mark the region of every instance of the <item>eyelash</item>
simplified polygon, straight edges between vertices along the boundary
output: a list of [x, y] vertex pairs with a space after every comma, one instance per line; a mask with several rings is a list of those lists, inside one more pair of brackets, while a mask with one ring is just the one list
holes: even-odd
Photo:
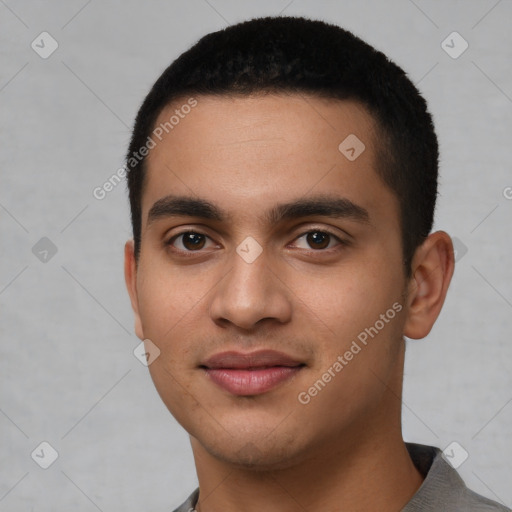
[[[346, 247], [350, 246], [350, 242], [341, 238], [329, 230], [323, 229], [317, 229], [313, 228], [304, 232], [296, 237], [293, 241], [296, 241], [312, 233], [319, 233], [327, 235], [335, 239], [337, 243], [334, 247], [323, 249], [300, 249], [314, 254], [325, 253], [331, 254], [338, 246]], [[171, 247], [173, 251], [178, 253], [186, 257], [192, 257], [204, 252], [200, 249], [196, 251], [178, 249], [173, 246], [174, 241], [187, 234], [191, 234], [200, 235], [210, 240], [212, 239], [207, 234], [194, 230], [186, 230], [172, 236], [169, 240], [165, 242], [165, 246]]]

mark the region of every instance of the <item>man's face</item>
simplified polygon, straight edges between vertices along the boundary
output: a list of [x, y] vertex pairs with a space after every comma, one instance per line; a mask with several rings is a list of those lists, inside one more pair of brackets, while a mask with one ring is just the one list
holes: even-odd
[[[388, 425], [399, 416], [399, 387], [403, 357], [402, 331], [405, 319], [404, 291], [407, 286], [403, 272], [398, 200], [377, 175], [377, 137], [371, 117], [358, 103], [297, 96], [272, 95], [256, 97], [197, 97], [198, 105], [149, 153], [142, 205], [141, 251], [132, 292], [138, 337], [151, 340], [161, 351], [149, 368], [156, 387], [168, 409], [191, 435], [195, 447], [229, 462], [267, 467], [286, 466], [314, 452]], [[162, 112], [156, 125], [169, 119], [178, 105], [174, 103]]]

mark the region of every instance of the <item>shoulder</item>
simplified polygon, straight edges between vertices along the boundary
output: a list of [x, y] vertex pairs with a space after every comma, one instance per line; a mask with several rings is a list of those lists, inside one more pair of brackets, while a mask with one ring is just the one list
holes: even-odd
[[511, 509], [504, 506], [492, 500], [486, 498], [478, 494], [471, 490], [466, 488], [464, 493], [461, 499], [461, 504], [466, 508], [460, 509], [475, 512], [511, 512]]
[[195, 510], [195, 505], [197, 504], [199, 493], [199, 488], [198, 488], [193, 491], [193, 492], [187, 499], [184, 503], [174, 510], [173, 512], [194, 512]]
[[405, 443], [415, 465], [425, 478], [424, 482], [407, 505], [401, 512], [483, 512], [511, 512], [511, 509], [478, 494], [467, 488], [464, 482], [457, 472], [445, 459], [440, 449], [435, 447], [409, 443]]

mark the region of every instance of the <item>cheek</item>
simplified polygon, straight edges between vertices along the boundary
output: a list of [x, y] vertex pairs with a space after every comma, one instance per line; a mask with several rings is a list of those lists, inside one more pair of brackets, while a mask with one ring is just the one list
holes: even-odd
[[365, 399], [353, 400], [365, 390], [371, 403], [379, 397], [384, 390], [382, 383], [388, 381], [395, 367], [401, 343], [401, 334], [403, 326], [403, 306], [400, 295], [401, 283], [399, 276], [389, 269], [385, 273], [377, 264], [341, 268], [327, 276], [308, 276], [301, 279], [297, 276], [293, 288], [297, 296], [298, 318], [302, 317], [307, 324], [302, 326], [303, 331], [310, 333], [315, 343], [316, 360], [306, 386], [311, 386], [330, 369], [331, 375], [324, 376], [330, 380], [325, 390], [318, 394], [319, 399], [310, 410], [320, 415], [326, 410], [342, 410], [349, 415], [354, 407], [364, 407]]
[[204, 343], [201, 337], [209, 320], [207, 302], [209, 296], [207, 292], [213, 287], [207, 280], [190, 272], [181, 272], [164, 264], [157, 265], [158, 258], [154, 257], [139, 284], [139, 310], [144, 337], [150, 339], [160, 350], [159, 358], [148, 368], [160, 394], [166, 394], [165, 403], [177, 403], [182, 400], [183, 390], [187, 389], [188, 383], [192, 377], [191, 371], [195, 366]]
[[297, 307], [303, 309], [304, 315], [312, 321], [325, 325], [334, 335], [343, 334], [349, 336], [357, 334], [359, 330], [374, 324], [377, 319], [391, 307], [395, 301], [400, 300], [401, 290], [401, 283], [391, 269], [384, 270], [377, 265], [370, 265], [364, 262], [364, 264], [343, 266], [336, 269], [330, 269], [328, 273], [318, 274], [296, 274], [287, 276], [287, 283], [294, 292]]
[[300, 315], [310, 324], [307, 328], [315, 342], [316, 360], [309, 377], [300, 390], [311, 401], [307, 406], [307, 413], [316, 418], [327, 417], [335, 410], [338, 419], [354, 417], [377, 406], [397, 370], [402, 345], [401, 336], [403, 325], [403, 307], [400, 297], [400, 288], [392, 278], [378, 281], [376, 275], [366, 274], [333, 277], [323, 286], [295, 287], [301, 303], [305, 305]]
[[164, 342], [172, 337], [173, 331], [179, 330], [183, 319], [193, 310], [201, 305], [201, 298], [205, 295], [204, 284], [201, 278], [195, 278], [188, 274], [172, 269], [156, 256], [150, 263], [143, 266], [139, 275], [142, 276], [138, 283], [139, 311], [145, 337], [151, 338], [152, 336], [157, 340]]
[[184, 426], [190, 433], [197, 427], [191, 419], [193, 418], [204, 409], [199, 400], [195, 397], [201, 395], [193, 390], [193, 381], [189, 379], [187, 373], [175, 368], [169, 360], [167, 355], [164, 352], [160, 357], [153, 362], [149, 367], [150, 374], [155, 387], [162, 401], [170, 412], [178, 422]]
[[193, 380], [192, 369], [197, 358], [193, 352], [195, 347], [197, 351], [198, 326], [194, 321], [194, 315], [206, 313], [198, 313], [202, 305], [199, 299], [205, 293], [200, 293], [191, 286], [181, 287], [179, 278], [163, 278], [162, 273], [154, 272], [152, 278], [147, 275], [139, 291], [140, 301], [140, 313], [144, 337], [150, 339], [160, 350], [159, 355], [148, 368], [158, 394], [169, 410], [178, 420], [185, 421], [181, 417], [187, 410], [189, 415], [200, 405], [191, 392]]

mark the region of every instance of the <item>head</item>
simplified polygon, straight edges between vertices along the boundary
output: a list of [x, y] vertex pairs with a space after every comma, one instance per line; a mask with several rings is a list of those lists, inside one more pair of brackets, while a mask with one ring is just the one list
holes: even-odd
[[[255, 19], [206, 36], [167, 68], [150, 91], [138, 113], [128, 153], [128, 181], [134, 238], [125, 248], [125, 275], [136, 319], [136, 334], [161, 354], [150, 364], [150, 372], [164, 403], [192, 436], [196, 450], [235, 464], [272, 468], [287, 466], [340, 439], [358, 435], [377, 436], [399, 424], [404, 348], [403, 335], [418, 339], [427, 335], [442, 307], [454, 264], [449, 237], [441, 232], [431, 234], [437, 189], [438, 144], [424, 100], [402, 70], [375, 49], [341, 28], [318, 21], [285, 17]], [[267, 378], [280, 380], [267, 388], [235, 389], [218, 373], [234, 363], [227, 352], [261, 360], [270, 357], [271, 366], [282, 368]], [[278, 351], [286, 361], [281, 365], [265, 353], [261, 350]]]

